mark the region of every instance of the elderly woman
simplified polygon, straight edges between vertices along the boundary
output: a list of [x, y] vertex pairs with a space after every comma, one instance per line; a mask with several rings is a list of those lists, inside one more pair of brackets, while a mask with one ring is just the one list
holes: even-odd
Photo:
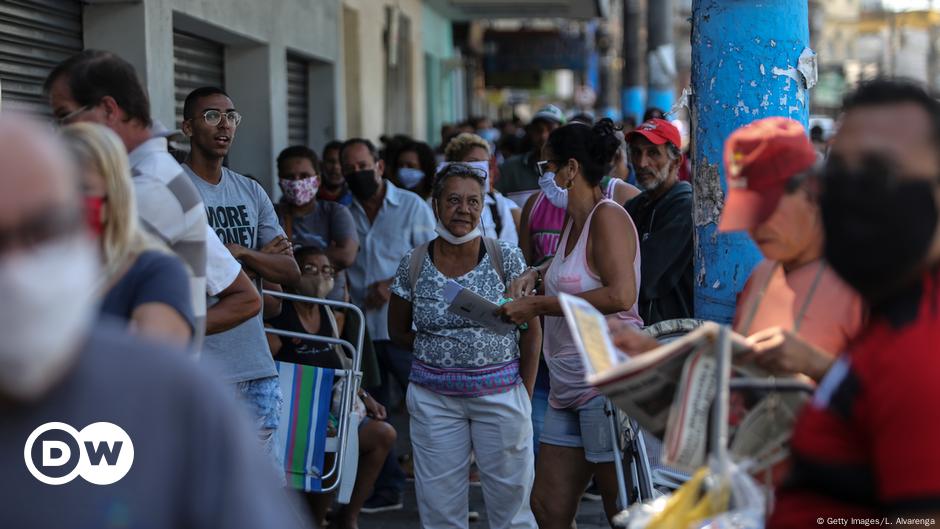
[[414, 351], [407, 401], [414, 458], [416, 491], [422, 528], [468, 527], [468, 475], [471, 451], [476, 454], [490, 525], [493, 529], [537, 527], [529, 503], [534, 471], [529, 397], [534, 380], [541, 333], [538, 318], [531, 318], [526, 325], [510, 331], [494, 330], [449, 311], [445, 296], [445, 284], [452, 281], [495, 304], [506, 296], [506, 283], [518, 277], [526, 269], [520, 250], [503, 242], [484, 240], [480, 233], [480, 218], [484, 203], [484, 174], [470, 165], [454, 162], [437, 174], [431, 201], [438, 218], [437, 238], [404, 256], [393, 283], [389, 314], [389, 331], [393, 341]]
[[493, 180], [491, 176], [491, 157], [489, 143], [480, 136], [470, 133], [461, 133], [452, 139], [445, 148], [445, 162], [465, 162], [484, 171], [487, 175], [485, 186], [484, 209], [481, 217], [484, 234], [501, 240], [514, 245], [519, 244], [518, 228], [521, 210], [517, 204], [503, 195], [493, 187]]

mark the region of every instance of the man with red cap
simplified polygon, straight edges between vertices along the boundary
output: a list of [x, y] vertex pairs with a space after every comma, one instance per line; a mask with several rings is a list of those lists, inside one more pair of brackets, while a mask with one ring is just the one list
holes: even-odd
[[760, 120], [734, 131], [725, 143], [724, 159], [729, 190], [718, 231], [747, 231], [766, 258], [754, 270], [739, 298], [734, 325], [736, 331], [747, 336], [754, 349], [753, 360], [773, 373], [780, 374], [803, 373], [818, 381], [826, 372], [835, 358], [859, 331], [863, 320], [863, 304], [859, 295], [842, 281], [823, 258], [823, 228], [817, 198], [815, 174], [817, 155], [801, 124], [788, 118], [774, 117]]
[[646, 326], [668, 319], [693, 317], [693, 198], [691, 185], [678, 179], [681, 162], [681, 139], [678, 129], [666, 120], [653, 118], [642, 124], [626, 136], [631, 158], [642, 193], [625, 204], [625, 208], [631, 216], [640, 235], [641, 275], [639, 298], [639, 312]]

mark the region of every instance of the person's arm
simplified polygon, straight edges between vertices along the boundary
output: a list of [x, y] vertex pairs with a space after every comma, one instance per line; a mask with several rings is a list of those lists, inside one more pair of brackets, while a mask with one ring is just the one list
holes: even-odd
[[166, 303], [158, 302], [149, 302], [135, 307], [131, 315], [131, 325], [134, 330], [141, 335], [171, 343], [175, 345], [186, 346], [192, 338], [192, 327], [180, 314], [176, 309]]
[[806, 341], [790, 331], [779, 327], [774, 327], [755, 333], [747, 338], [747, 342], [753, 350], [741, 362], [753, 362], [757, 365], [776, 375], [791, 375], [799, 373], [804, 374], [818, 382], [823, 378], [836, 359], [833, 356]]
[[234, 256], [245, 266], [253, 270], [264, 279], [268, 281], [290, 287], [296, 286], [300, 279], [300, 272], [297, 264], [293, 257], [291, 244], [281, 226], [275, 209], [270, 199], [260, 185], [254, 182], [254, 187], [259, 207], [257, 231], [257, 241], [264, 247], [259, 251], [233, 245], [228, 245]]
[[613, 200], [622, 206], [640, 194], [641, 192], [638, 188], [622, 180], [617, 180], [614, 185]]
[[[632, 264], [637, 253], [636, 240], [622, 235], [629, 232], [629, 220], [626, 212], [622, 207], [611, 205], [601, 205], [594, 214], [589, 236], [591, 240], [591, 252], [596, 270], [604, 286], [578, 295], [604, 314], [609, 314], [629, 310], [637, 300], [636, 278]], [[524, 323], [537, 316], [562, 316], [561, 304], [556, 296], [527, 296], [502, 306], [500, 312], [507, 319], [517, 324]], [[527, 272], [526, 276], [531, 276], [533, 272]]]
[[367, 290], [365, 302], [365, 308], [368, 310], [378, 309], [382, 307], [391, 300], [391, 292], [390, 288], [395, 278], [389, 278], [384, 280], [378, 281], [370, 285]]
[[388, 330], [391, 341], [400, 346], [409, 349], [413, 348], [416, 336], [415, 332], [412, 328], [413, 314], [413, 307], [411, 302], [404, 299], [396, 294], [392, 294], [389, 302], [388, 321]]
[[296, 262], [292, 256], [281, 253], [267, 253], [263, 251], [252, 250], [236, 244], [228, 244], [227, 247], [235, 258], [245, 266], [255, 271], [265, 280], [287, 286], [294, 286], [299, 282], [300, 272]]
[[348, 238], [343, 240], [335, 241], [328, 247], [324, 251], [330, 261], [337, 270], [343, 270], [350, 267], [355, 261], [359, 248], [358, 240], [354, 238]]
[[[272, 333], [265, 332], [265, 334], [271, 355], [276, 358], [280, 351], [283, 346], [283, 343], [280, 336]], [[266, 323], [264, 326], [266, 328], [274, 328], [271, 324]]]
[[207, 335], [215, 334], [229, 330], [257, 315], [261, 309], [262, 300], [260, 295], [247, 275], [242, 271], [228, 287], [218, 294], [218, 302], [207, 309], [206, 331]]
[[665, 222], [651, 231], [645, 240], [641, 242], [641, 274], [643, 279], [640, 286], [640, 293], [644, 299], [657, 299], [673, 290], [683, 275], [683, 269], [688, 263], [688, 248], [691, 244], [693, 231], [692, 204], [691, 196], [683, 196], [660, 208], [656, 213], [656, 218]]
[[522, 209], [517, 207], [515, 207], [510, 209], [510, 213], [517, 231], [517, 233], [521, 233], [520, 231], [521, 227]]
[[[263, 294], [263, 319], [266, 320], [279, 316], [282, 308], [282, 298], [273, 296], [268, 294]], [[280, 285], [266, 281], [262, 281], [262, 289], [280, 292], [284, 292]]]
[[535, 382], [537, 375], [539, 361], [542, 343], [542, 332], [540, 323], [540, 319], [536, 317], [531, 319], [528, 323], [527, 329], [520, 331], [520, 353], [519, 370], [526, 390], [530, 398], [533, 394]]
[[526, 263], [533, 264], [534, 251], [532, 245], [533, 244], [530, 229], [530, 217], [536, 200], [540, 193], [537, 192], [528, 198], [524, 206], [520, 215], [519, 236], [519, 246], [523, 253]]
[[339, 270], [343, 270], [352, 266], [358, 253], [360, 244], [353, 217], [349, 210], [343, 206], [336, 204], [331, 213], [331, 228], [333, 239], [326, 251], [327, 256], [335, 267]]

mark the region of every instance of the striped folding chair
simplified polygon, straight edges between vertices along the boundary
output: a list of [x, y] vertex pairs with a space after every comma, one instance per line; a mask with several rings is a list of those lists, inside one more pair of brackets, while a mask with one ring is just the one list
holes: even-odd
[[[344, 340], [273, 328], [264, 329], [270, 334], [343, 347], [351, 359], [351, 367], [347, 369], [331, 369], [291, 362], [276, 362], [284, 401], [278, 432], [278, 447], [288, 487], [317, 494], [338, 491], [337, 501], [347, 504], [356, 478], [358, 455], [358, 434], [353, 405], [361, 378], [361, 353], [364, 336], [364, 318], [360, 309], [350, 304], [274, 291], [263, 290], [263, 294], [298, 302], [319, 304], [347, 309], [347, 313], [355, 316], [359, 323], [356, 345]], [[339, 404], [334, 408], [335, 434], [330, 436], [331, 404], [335, 397]]]
[[284, 399], [278, 432], [278, 446], [283, 454], [283, 464], [287, 485], [292, 488], [309, 492], [320, 492], [323, 487], [323, 477], [325, 473], [325, 461], [331, 399], [333, 394], [334, 370], [284, 362], [276, 362]]

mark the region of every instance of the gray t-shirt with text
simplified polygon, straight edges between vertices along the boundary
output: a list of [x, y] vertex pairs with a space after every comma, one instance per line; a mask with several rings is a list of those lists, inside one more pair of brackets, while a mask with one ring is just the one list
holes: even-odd
[[[183, 167], [203, 198], [210, 226], [225, 244], [237, 244], [253, 250], [259, 250], [276, 237], [285, 234], [280, 227], [271, 201], [261, 186], [256, 182], [227, 168], [222, 167], [222, 176], [218, 184], [210, 184], [194, 173], [190, 167], [184, 163]], [[227, 382], [239, 382], [275, 376], [277, 372], [265, 338], [261, 312], [258, 315], [227, 331], [205, 337], [203, 356], [219, 370]], [[218, 300], [210, 299], [210, 307]]]

